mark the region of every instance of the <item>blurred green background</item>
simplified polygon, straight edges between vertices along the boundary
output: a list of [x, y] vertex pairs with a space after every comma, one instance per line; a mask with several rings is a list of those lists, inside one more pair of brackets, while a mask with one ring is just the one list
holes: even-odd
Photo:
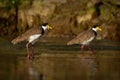
[[42, 23], [47, 22], [52, 26], [55, 28], [47, 34], [48, 36], [53, 37], [64, 37], [75, 36], [79, 33], [86, 30], [96, 24], [100, 24], [103, 30], [103, 31], [99, 33], [97, 39], [108, 39], [118, 41], [120, 40], [120, 35], [119, 33], [120, 29], [119, 25], [120, 27], [120, 1], [118, 0], [0, 0], [0, 36], [11, 40], [12, 39], [19, 35], [20, 35], [28, 29]]

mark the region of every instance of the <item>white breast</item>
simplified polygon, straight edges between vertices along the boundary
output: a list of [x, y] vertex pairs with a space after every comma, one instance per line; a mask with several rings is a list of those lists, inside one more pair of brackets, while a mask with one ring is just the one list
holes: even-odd
[[33, 44], [40, 38], [41, 34], [34, 34], [36, 35], [31, 35], [28, 40], [30, 44], [31, 43]]
[[90, 43], [95, 37], [96, 36], [92, 37], [88, 40], [84, 41], [82, 44], [86, 45]]

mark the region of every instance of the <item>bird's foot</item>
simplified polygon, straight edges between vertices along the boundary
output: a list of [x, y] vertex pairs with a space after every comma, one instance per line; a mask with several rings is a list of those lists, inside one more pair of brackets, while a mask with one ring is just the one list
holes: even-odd
[[83, 53], [81, 56], [81, 59], [84, 59], [85, 57], [85, 55]]
[[29, 56], [28, 54], [27, 59], [30, 60], [30, 55]]
[[32, 55], [32, 61], [34, 59], [34, 55]]
[[95, 53], [96, 52], [92, 51], [92, 55], [95, 55]]
[[89, 45], [88, 47], [89, 51], [91, 51], [94, 56], [94, 52], [93, 50]]
[[92, 56], [93, 55], [96, 53], [91, 49], [88, 50], [92, 52]]

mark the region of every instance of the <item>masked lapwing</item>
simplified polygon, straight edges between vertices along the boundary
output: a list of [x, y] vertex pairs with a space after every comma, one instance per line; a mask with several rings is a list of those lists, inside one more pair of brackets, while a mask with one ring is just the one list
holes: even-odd
[[14, 39], [12, 41], [13, 44], [16, 44], [20, 42], [25, 40], [28, 41], [26, 45], [28, 56], [27, 56], [29, 60], [30, 58], [30, 51], [29, 49], [31, 46], [32, 50], [32, 58], [34, 58], [34, 47], [33, 46], [36, 41], [38, 41], [38, 39], [42, 37], [44, 34], [46, 30], [47, 29], [51, 29], [53, 28], [49, 26], [48, 23], [43, 23], [41, 26], [37, 26], [30, 29], [26, 31], [26, 32]]
[[80, 44], [81, 44], [81, 48], [82, 52], [84, 51], [84, 47], [87, 46], [88, 46], [88, 49], [94, 53], [92, 49], [89, 45], [89, 43], [95, 39], [97, 35], [97, 31], [101, 31], [103, 30], [99, 27], [101, 26], [95, 25], [90, 29], [88, 29], [88, 30], [77, 35], [78, 36], [72, 39], [72, 40], [67, 43], [67, 45]]

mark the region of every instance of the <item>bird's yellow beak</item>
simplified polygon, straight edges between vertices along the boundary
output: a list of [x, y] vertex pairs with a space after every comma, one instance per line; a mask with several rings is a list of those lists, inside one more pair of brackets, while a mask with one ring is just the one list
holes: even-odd
[[47, 26], [48, 29], [52, 29], [52, 27], [48, 25]]
[[99, 27], [96, 27], [96, 30], [102, 31], [103, 30]]

